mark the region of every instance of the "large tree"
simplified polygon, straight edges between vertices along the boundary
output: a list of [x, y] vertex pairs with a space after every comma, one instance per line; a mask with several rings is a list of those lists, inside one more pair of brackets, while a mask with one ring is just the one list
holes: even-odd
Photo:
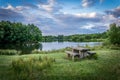
[[32, 24], [25, 25], [21, 23], [14, 23], [16, 22], [13, 23], [9, 21], [1, 21], [0, 24], [0, 43], [25, 43], [34, 42], [38, 42], [42, 40], [42, 33], [37, 26], [36, 26]]

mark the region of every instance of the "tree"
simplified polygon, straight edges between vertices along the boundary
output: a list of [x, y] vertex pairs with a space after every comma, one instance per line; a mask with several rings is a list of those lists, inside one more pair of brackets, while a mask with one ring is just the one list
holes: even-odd
[[16, 22], [13, 23], [9, 21], [1, 21], [0, 24], [0, 43], [27, 43], [34, 42], [38, 42], [42, 40], [42, 33], [37, 26], [36, 26], [32, 24], [25, 25], [21, 23], [14, 23]]
[[118, 45], [120, 44], [120, 26], [118, 26], [114, 23], [110, 25], [110, 28], [108, 32], [109, 40], [111, 44]]

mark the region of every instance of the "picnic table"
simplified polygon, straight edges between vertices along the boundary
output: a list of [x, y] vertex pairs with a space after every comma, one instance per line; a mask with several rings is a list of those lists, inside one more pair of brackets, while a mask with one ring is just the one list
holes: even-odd
[[68, 57], [72, 57], [73, 61], [75, 56], [76, 58], [76, 56], [80, 58], [83, 58], [89, 55], [94, 54], [96, 54], [94, 52], [90, 52], [90, 49], [87, 48], [75, 47], [71, 49], [73, 50], [71, 51], [66, 51], [66, 52], [68, 56]]

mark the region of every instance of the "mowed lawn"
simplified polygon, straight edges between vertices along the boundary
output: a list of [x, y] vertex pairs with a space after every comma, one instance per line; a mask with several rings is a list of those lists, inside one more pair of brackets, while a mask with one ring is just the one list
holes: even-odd
[[39, 57], [39, 56], [43, 57], [45, 56], [55, 58], [55, 62], [51, 65], [53, 66], [47, 70], [43, 79], [39, 79], [40, 74], [39, 76], [38, 74], [38, 80], [70, 80], [120, 80], [120, 50], [98, 50], [94, 51], [98, 54], [98, 58], [97, 60], [91, 59], [82, 59], [78, 61], [74, 61], [67, 59], [67, 55], [64, 53], [58, 53], [42, 54], [36, 54], [22, 55], [6, 56], [4, 55], [3, 57], [1, 54], [0, 59], [0, 80], [10, 80], [10, 76], [13, 74], [10, 74], [10, 70], [11, 66], [10, 65], [12, 61], [13, 60], [14, 60], [21, 57], [22, 58], [28, 58], [32, 56], [33, 57]]

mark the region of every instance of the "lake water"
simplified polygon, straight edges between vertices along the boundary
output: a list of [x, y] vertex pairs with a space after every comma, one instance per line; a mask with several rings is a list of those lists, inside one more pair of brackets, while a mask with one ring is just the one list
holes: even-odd
[[[71, 47], [84, 46], [88, 45], [89, 46], [94, 47], [92, 46], [97, 46], [102, 44], [102, 42], [45, 42], [41, 43], [42, 45], [42, 49], [43, 51], [54, 50], [61, 49], [67, 47]], [[39, 48], [39, 50], [40, 50], [40, 49]]]
[[102, 42], [42, 42], [40, 43], [36, 43], [32, 44], [34, 43], [30, 44], [0, 44], [0, 49], [5, 49], [6, 50], [7, 49], [21, 51], [21, 54], [30, 54], [33, 50], [37, 49], [36, 50], [42, 51], [40, 50], [45, 51], [52, 50], [56, 50], [68, 47], [73, 47], [82, 46], [86, 46], [87, 45], [92, 47], [93, 46], [97, 46], [102, 44]]

